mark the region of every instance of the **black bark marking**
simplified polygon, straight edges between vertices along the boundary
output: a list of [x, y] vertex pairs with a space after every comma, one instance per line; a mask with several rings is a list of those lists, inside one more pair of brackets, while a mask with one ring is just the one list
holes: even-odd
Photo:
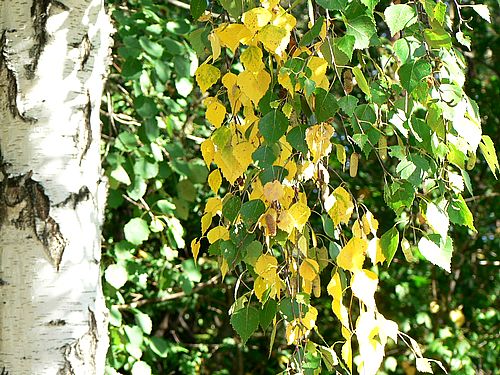
[[86, 34], [82, 39], [81, 44], [80, 42], [81, 54], [81, 69], [83, 70], [90, 56], [90, 53], [93, 47], [90, 40], [89, 36]]
[[6, 281], [0, 278], [0, 286], [3, 286], [8, 285], [10, 284]]
[[[32, 179], [32, 172], [22, 175], [12, 177], [8, 175], [2, 169], [3, 179], [0, 183], [0, 212], [3, 218], [0, 222], [0, 227], [6, 223], [6, 220], [10, 220], [10, 224], [20, 229], [32, 228], [37, 238], [43, 245], [47, 255], [54, 267], [58, 270], [66, 244], [66, 242], [60, 231], [58, 223], [50, 216], [50, 199], [45, 195], [43, 187], [36, 181]], [[18, 209], [18, 214], [17, 218], [7, 218], [8, 209]]]
[[8, 54], [6, 50], [7, 44], [7, 31], [4, 31], [0, 38], [0, 96], [4, 91], [6, 96], [8, 109], [14, 118], [19, 118], [26, 122], [33, 123], [37, 121], [36, 119], [28, 116], [24, 113], [20, 112], [17, 102], [18, 90], [18, 86], [17, 77], [14, 71], [9, 67]]
[[[62, 347], [61, 350], [63, 354], [64, 362], [64, 366], [60, 368], [57, 374], [60, 375], [72, 375], [76, 373], [72, 362], [77, 361], [89, 368], [95, 369], [96, 365], [95, 360], [95, 356], [97, 349], [98, 336], [97, 335], [97, 323], [94, 312], [88, 307], [89, 317], [89, 329], [83, 336], [76, 340], [71, 344], [67, 344]], [[80, 342], [83, 342], [86, 347], [88, 344], [87, 337], [90, 337], [90, 343], [91, 347], [90, 350], [82, 350], [80, 347]], [[86, 353], [90, 353], [90, 357]], [[89, 360], [91, 364], [87, 364]]]
[[[87, 91], [87, 101], [83, 109], [84, 132], [83, 137], [84, 143], [84, 147], [81, 153], [80, 160], [79, 164], [81, 164], [92, 143], [93, 139], [92, 135], [91, 120], [92, 105], [90, 96]], [[79, 137], [79, 130], [77, 134], [77, 140]]]
[[90, 191], [88, 187], [86, 186], [82, 186], [79, 191], [78, 193], [70, 193], [70, 195], [63, 201], [55, 205], [55, 207], [60, 207], [69, 206], [69, 205], [74, 209], [76, 209], [76, 207], [79, 203], [89, 199], [90, 197]]
[[33, 24], [35, 42], [29, 53], [30, 58], [32, 59], [31, 63], [25, 65], [26, 78], [30, 80], [34, 78], [39, 59], [48, 41], [49, 37], [46, 28], [47, 20], [52, 9], [55, 6], [59, 8], [63, 11], [70, 11], [70, 8], [60, 1], [56, 0], [33, 0], [33, 2], [30, 10]]
[[4, 366], [2, 366], [2, 370], [0, 374], [1, 375], [9, 375], [9, 373]]
[[48, 40], [48, 35], [46, 29], [46, 23], [47, 23], [49, 7], [52, 1], [50, 0], [33, 0], [33, 2], [30, 10], [33, 24], [35, 42], [29, 52], [29, 55], [32, 60], [31, 63], [25, 65], [26, 78], [30, 80], [34, 78], [40, 56]]
[[47, 323], [48, 326], [64, 326], [66, 325], [66, 321], [61, 319], [54, 319], [56, 320], [52, 320]]

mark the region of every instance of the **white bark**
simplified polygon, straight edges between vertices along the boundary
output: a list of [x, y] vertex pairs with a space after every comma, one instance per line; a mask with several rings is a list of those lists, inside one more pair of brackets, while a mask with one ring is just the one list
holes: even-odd
[[108, 341], [107, 336], [106, 310], [100, 284], [100, 228], [105, 200], [105, 185], [101, 180], [99, 148], [100, 134], [99, 110], [103, 81], [108, 61], [111, 26], [101, 0], [0, 0], [0, 374], [6, 372], [10, 375], [35, 374], [103, 374]]

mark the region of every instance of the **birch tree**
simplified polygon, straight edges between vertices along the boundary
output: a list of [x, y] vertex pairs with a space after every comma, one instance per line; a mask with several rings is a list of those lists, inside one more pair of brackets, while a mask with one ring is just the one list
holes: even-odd
[[100, 228], [105, 200], [105, 184], [101, 179], [99, 152], [100, 127], [99, 111], [103, 82], [108, 60], [111, 26], [102, 0], [0, 0], [0, 373], [13, 374], [103, 374], [107, 345], [106, 310], [100, 286]]

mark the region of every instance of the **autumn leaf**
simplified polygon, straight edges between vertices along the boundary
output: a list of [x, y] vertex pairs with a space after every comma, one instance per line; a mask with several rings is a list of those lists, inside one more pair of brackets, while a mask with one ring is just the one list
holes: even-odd
[[202, 92], [206, 92], [208, 88], [209, 88], [217, 82], [220, 77], [220, 70], [216, 67], [212, 65], [205, 63], [198, 67], [195, 73], [195, 77], [198, 84]]

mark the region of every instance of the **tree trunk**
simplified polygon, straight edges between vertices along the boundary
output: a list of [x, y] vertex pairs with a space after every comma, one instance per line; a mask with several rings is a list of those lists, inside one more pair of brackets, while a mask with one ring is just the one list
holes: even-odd
[[105, 200], [105, 185], [101, 179], [99, 148], [100, 134], [99, 110], [104, 76], [106, 72], [112, 28], [101, 0], [0, 0], [0, 373], [13, 375], [30, 374], [103, 374], [108, 341], [106, 311], [100, 283], [100, 230]]

